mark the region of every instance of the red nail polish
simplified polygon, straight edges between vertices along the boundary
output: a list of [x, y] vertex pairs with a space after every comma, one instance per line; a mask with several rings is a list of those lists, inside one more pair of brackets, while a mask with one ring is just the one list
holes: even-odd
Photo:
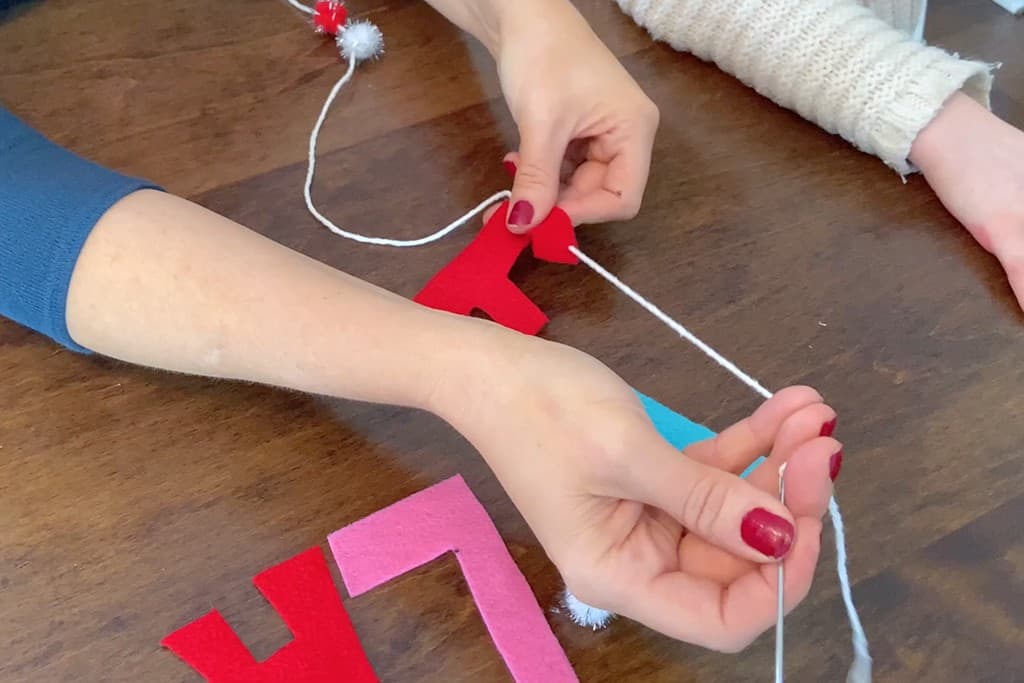
[[502, 162], [504, 167], [510, 178], [514, 179], [517, 172], [517, 167], [512, 161], [506, 160]]
[[837, 417], [834, 417], [833, 419], [823, 425], [820, 432], [820, 436], [825, 437], [831, 437], [834, 433], [835, 429], [837, 425]]
[[523, 226], [528, 225], [532, 222], [534, 214], [534, 210], [532, 206], [528, 201], [520, 200], [512, 208], [508, 217], [508, 224], [515, 226]]
[[843, 459], [843, 452], [840, 450], [831, 456], [829, 466], [831, 480], [835, 482], [840, 472]]
[[792, 546], [795, 531], [793, 525], [785, 519], [774, 514], [762, 508], [752, 510], [743, 518], [741, 526], [741, 535], [745, 543], [762, 554], [775, 559], [783, 558]]

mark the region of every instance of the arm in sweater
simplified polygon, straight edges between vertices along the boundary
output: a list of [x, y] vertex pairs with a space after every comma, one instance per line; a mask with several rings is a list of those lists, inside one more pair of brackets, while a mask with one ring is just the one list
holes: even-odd
[[961, 90], [987, 108], [991, 83], [990, 64], [964, 60], [939, 49], [921, 44], [855, 0], [637, 0], [617, 0], [621, 8], [657, 39], [713, 63], [778, 104], [792, 110], [830, 132], [838, 134], [864, 152], [878, 156], [889, 166], [904, 175], [914, 170], [908, 160], [912, 143], [954, 93]]

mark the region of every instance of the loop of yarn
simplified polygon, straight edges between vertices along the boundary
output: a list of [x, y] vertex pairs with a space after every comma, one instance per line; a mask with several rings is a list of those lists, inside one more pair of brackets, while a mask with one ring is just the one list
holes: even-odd
[[[349, 22], [338, 31], [335, 40], [341, 54], [347, 63], [347, 70], [331, 89], [322, 107], [311, 133], [308, 146], [307, 171], [303, 191], [305, 203], [308, 211], [319, 223], [338, 236], [358, 242], [377, 246], [404, 247], [420, 246], [439, 240], [482, 214], [491, 206], [510, 197], [511, 193], [506, 190], [497, 192], [445, 227], [423, 237], [407, 240], [368, 236], [347, 230], [337, 225], [317, 209], [312, 197], [312, 187], [315, 179], [317, 143], [319, 135], [334, 101], [341, 90], [351, 78], [357, 65], [364, 61], [378, 58], [384, 51], [383, 35], [377, 26], [366, 20]], [[287, 1], [308, 14], [315, 11], [294, 0]]]
[[[348, 64], [347, 70], [330, 91], [310, 136], [304, 195], [307, 208], [313, 217], [332, 232], [344, 238], [371, 245], [398, 247], [415, 247], [439, 240], [468, 222], [494, 204], [511, 196], [507, 190], [496, 193], [444, 228], [419, 239], [401, 240], [365, 236], [342, 229], [317, 210], [312, 200], [311, 191], [315, 173], [317, 139], [332, 104], [340, 91], [351, 78], [358, 63], [378, 57], [383, 51], [383, 37], [378, 27], [367, 21], [347, 22], [347, 14], [342, 3], [332, 0], [318, 2], [315, 10], [296, 0], [286, 0], [295, 8], [313, 16], [317, 32], [334, 35], [341, 54]], [[835, 536], [838, 580], [853, 635], [854, 659], [847, 676], [847, 683], [870, 683], [872, 664], [867, 639], [853, 600], [847, 566], [844, 525], [836, 498], [832, 497], [828, 505]], [[590, 268], [762, 397], [768, 399], [774, 395], [761, 384], [576, 247], [570, 247], [570, 251]], [[563, 605], [577, 624], [599, 629], [614, 617], [613, 613], [586, 605], [567, 590], [563, 593]], [[777, 625], [776, 682], [782, 682], [782, 608]], [[783, 572], [781, 562], [779, 568], [779, 600], [781, 606]]]

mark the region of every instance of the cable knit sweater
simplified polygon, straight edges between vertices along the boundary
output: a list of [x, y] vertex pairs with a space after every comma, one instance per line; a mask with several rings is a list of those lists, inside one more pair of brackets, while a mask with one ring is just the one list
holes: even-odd
[[617, 0], [620, 7], [658, 40], [713, 63], [767, 97], [879, 158], [902, 175], [914, 171], [907, 158], [916, 135], [934, 118], [948, 98], [959, 89], [988, 108], [992, 65], [962, 59], [911, 37], [925, 6], [921, 0], [832, 0]]

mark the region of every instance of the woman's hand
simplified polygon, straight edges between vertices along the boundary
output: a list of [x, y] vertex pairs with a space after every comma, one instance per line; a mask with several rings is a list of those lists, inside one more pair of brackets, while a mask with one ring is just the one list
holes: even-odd
[[1024, 309], [1024, 132], [1003, 121], [964, 94], [958, 93], [951, 98], [942, 111], [919, 135], [911, 150], [911, 161], [920, 168], [931, 186], [945, 206], [968, 230], [982, 246], [998, 258], [1005, 270], [1020, 305]]
[[569, 2], [562, 0], [528, 0], [516, 3], [513, 12], [503, 17], [496, 57], [504, 95], [520, 132], [519, 150], [505, 159], [515, 170], [508, 227], [522, 232], [542, 221], [557, 203], [576, 224], [629, 219], [638, 213], [647, 182], [651, 152], [658, 121], [657, 108]]
[[434, 7], [456, 25], [477, 37], [495, 57], [503, 92], [520, 134], [519, 150], [506, 155], [505, 163], [515, 173], [508, 227], [523, 233], [541, 222], [557, 203], [578, 224], [628, 219], [638, 213], [648, 178], [652, 147], [659, 120], [658, 110], [593, 31], [569, 0], [428, 0]]
[[575, 225], [633, 218], [639, 210], [649, 174], [652, 147], [659, 119], [657, 108], [567, 0], [521, 0], [511, 5], [511, 11], [501, 16], [494, 51], [504, 95], [520, 133], [519, 150], [508, 155], [505, 163], [515, 170], [508, 227], [522, 233], [542, 221], [556, 204], [568, 213]]
[[[575, 594], [586, 603], [629, 617], [677, 639], [723, 651], [740, 650], [774, 623], [776, 611], [776, 559], [785, 558], [787, 608], [792, 609], [809, 591], [818, 556], [821, 522], [841, 460], [840, 445], [830, 437], [836, 415], [812, 389], [793, 388], [782, 391], [747, 419], [681, 454], [659, 437], [633, 391], [599, 362], [573, 349], [500, 331], [467, 356], [466, 369], [437, 388], [432, 409], [454, 425], [480, 450]], [[779, 466], [787, 461], [787, 507], [777, 501]], [[770, 456], [745, 482], [736, 475], [763, 453]]]

